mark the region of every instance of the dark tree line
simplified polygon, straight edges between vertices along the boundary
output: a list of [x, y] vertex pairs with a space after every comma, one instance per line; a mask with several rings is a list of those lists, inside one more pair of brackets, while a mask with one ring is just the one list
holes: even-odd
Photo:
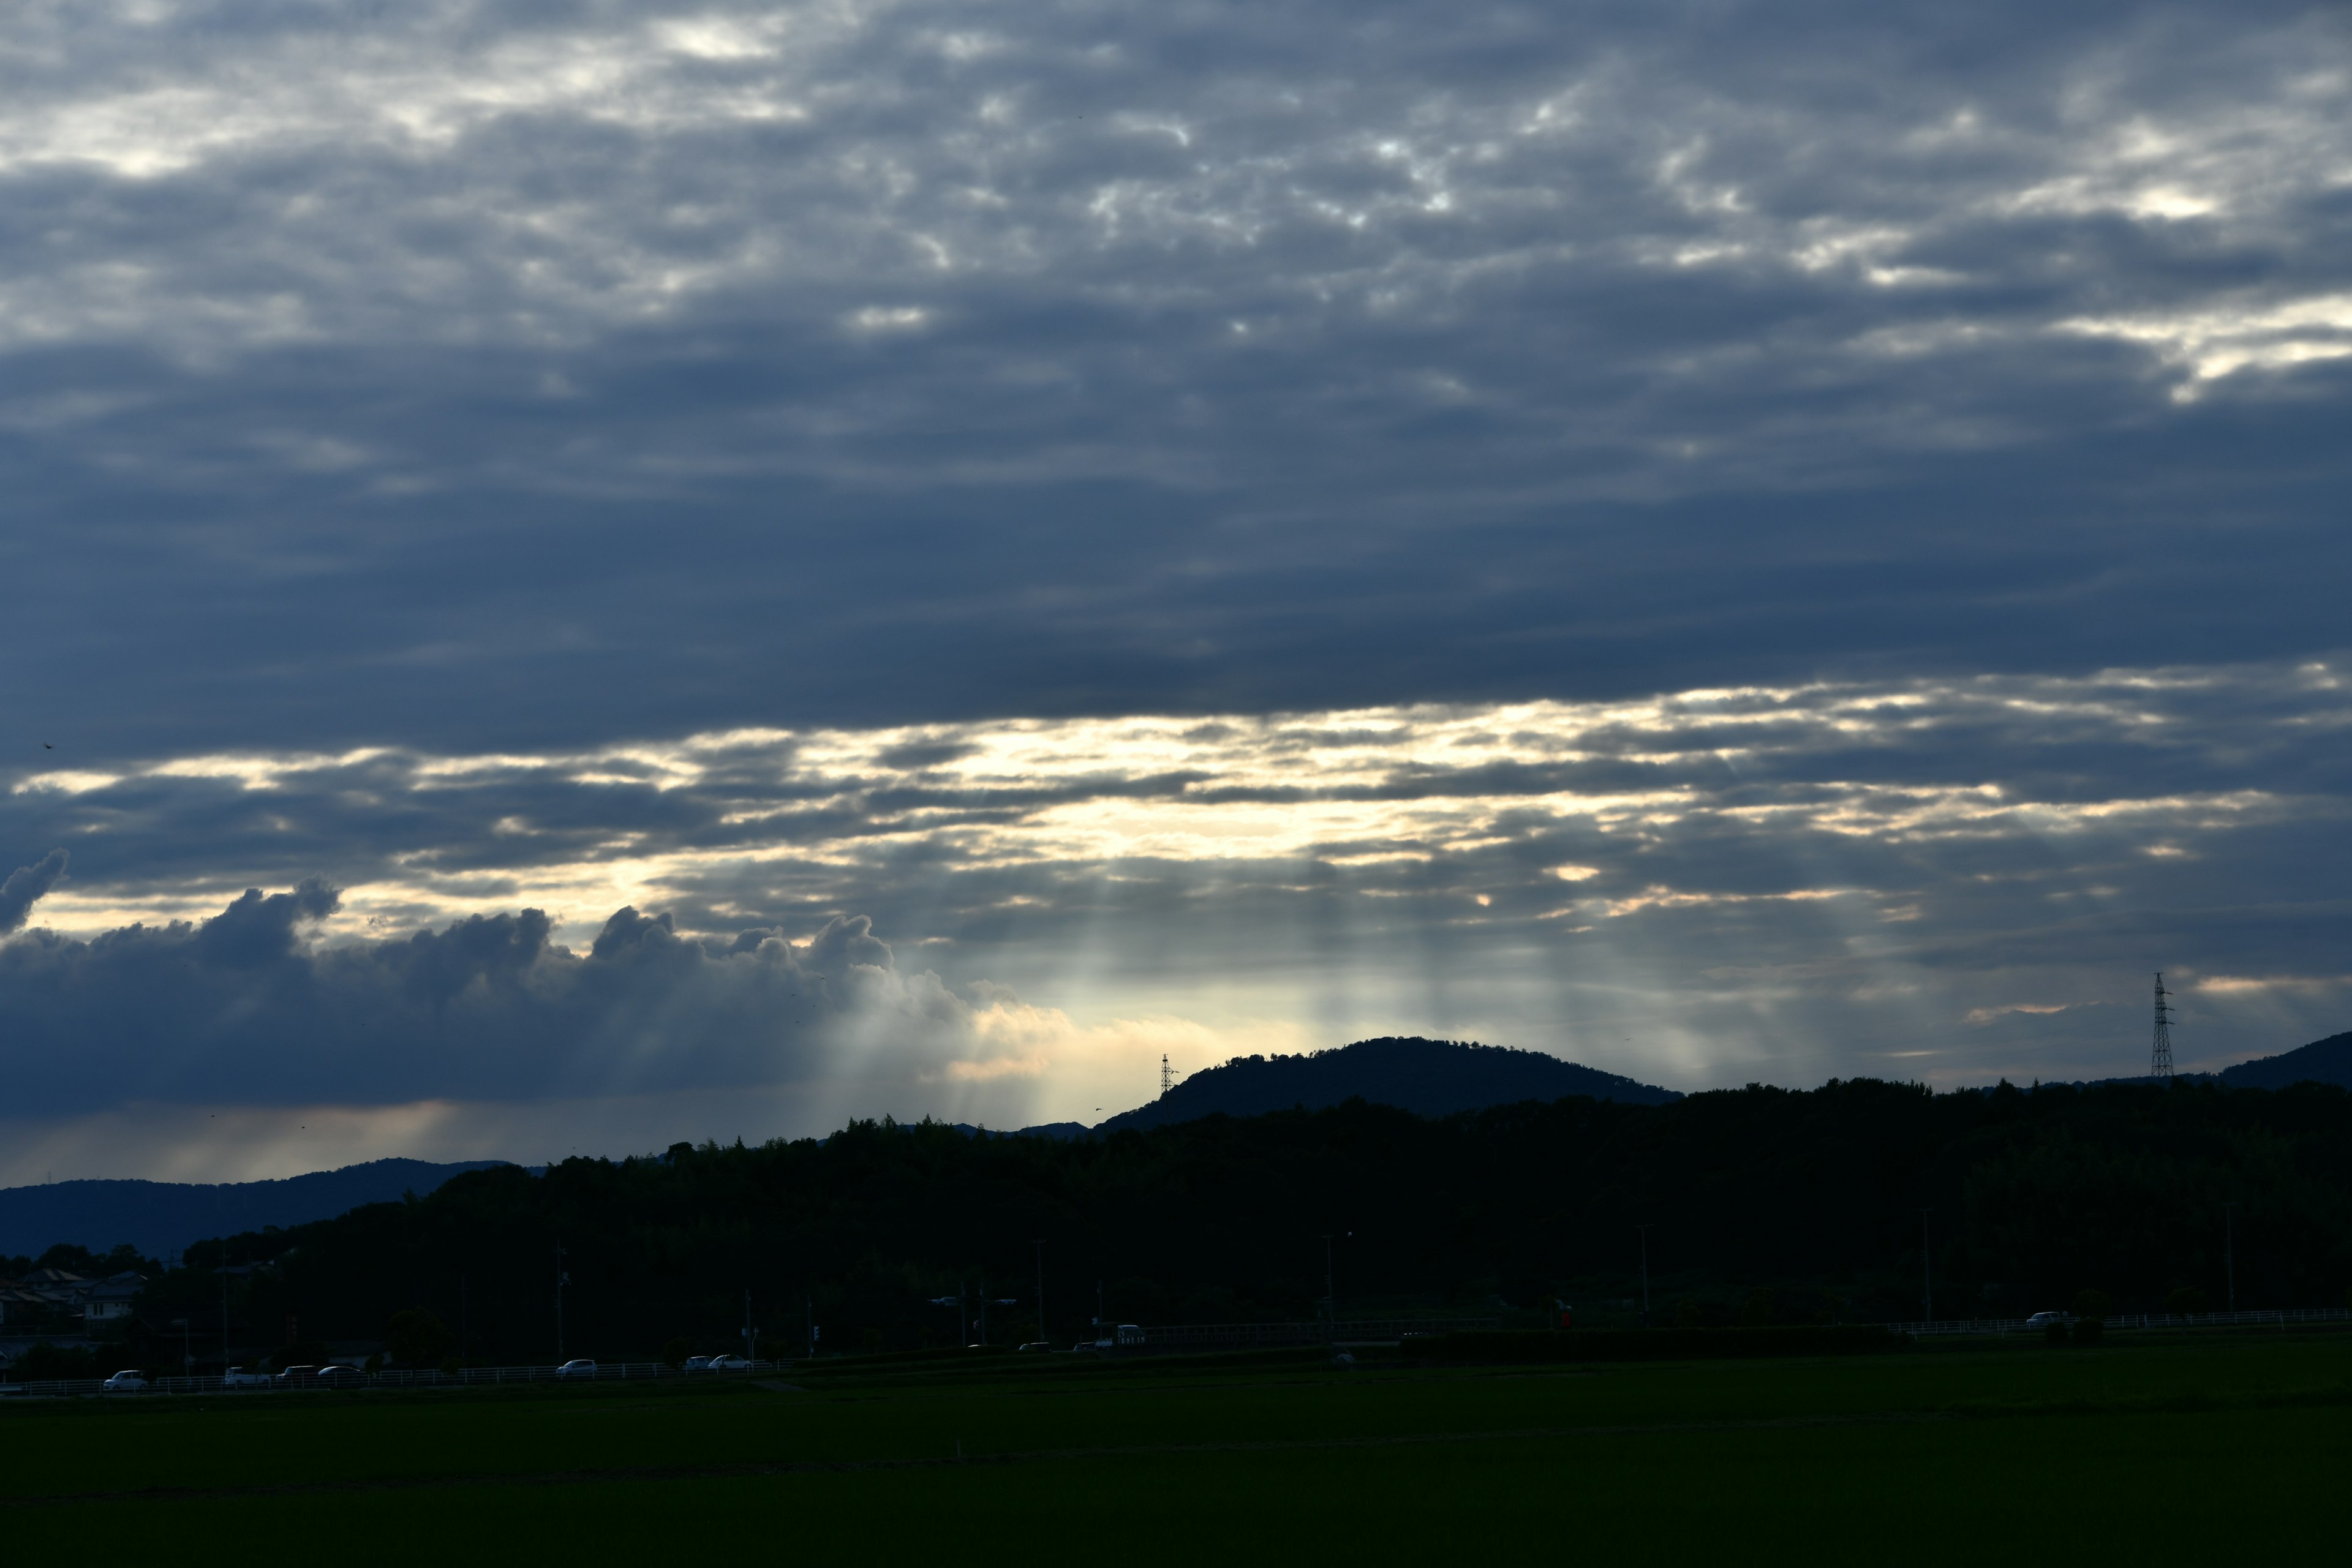
[[931, 1299], [979, 1292], [1020, 1303], [993, 1309], [992, 1339], [1035, 1335], [1036, 1241], [1043, 1240], [1049, 1336], [1066, 1343], [1097, 1314], [1142, 1323], [1305, 1318], [1319, 1312], [1328, 1235], [1341, 1314], [1416, 1310], [1532, 1312], [1564, 1296], [1606, 1321], [1638, 1292], [1636, 1225], [1647, 1226], [1652, 1288], [1660, 1321], [1899, 1321], [1920, 1312], [1924, 1208], [1937, 1316], [2015, 1315], [2101, 1289], [2123, 1310], [2155, 1310], [2183, 1290], [2221, 1304], [2231, 1288], [2224, 1234], [2231, 1234], [2240, 1306], [2340, 1305], [2352, 1280], [2352, 1095], [2325, 1085], [2269, 1091], [2188, 1083], [1933, 1094], [1916, 1087], [1858, 1079], [1804, 1092], [1750, 1087], [1656, 1107], [1570, 1099], [1429, 1120], [1373, 1104], [1200, 1121], [1078, 1142], [966, 1135], [946, 1126], [856, 1123], [826, 1141], [674, 1148], [663, 1156], [466, 1173], [425, 1198], [363, 1207], [327, 1222], [197, 1244], [155, 1291], [156, 1304], [218, 1315], [217, 1263], [275, 1263], [238, 1287], [236, 1313], [264, 1342], [383, 1337], [394, 1313], [420, 1311], [464, 1334], [473, 1360], [542, 1359], [554, 1352], [556, 1246], [564, 1247], [566, 1351], [608, 1358], [645, 1355], [683, 1335], [706, 1349], [736, 1348], [748, 1289], [763, 1350], [803, 1348], [811, 1310], [829, 1351], [954, 1343], [959, 1316]]

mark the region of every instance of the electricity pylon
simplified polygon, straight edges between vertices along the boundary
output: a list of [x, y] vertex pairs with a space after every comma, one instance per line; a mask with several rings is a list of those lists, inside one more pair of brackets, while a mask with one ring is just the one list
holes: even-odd
[[2168, 1005], [2168, 994], [2162, 983], [2161, 972], [2156, 973], [2154, 995], [2154, 1026], [2150, 1077], [2168, 1079], [2174, 1076], [2170, 1027], [2173, 1011]]

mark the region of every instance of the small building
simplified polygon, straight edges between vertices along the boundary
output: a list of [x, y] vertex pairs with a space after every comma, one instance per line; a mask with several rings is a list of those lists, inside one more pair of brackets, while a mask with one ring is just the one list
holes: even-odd
[[118, 1321], [131, 1316], [133, 1301], [146, 1283], [142, 1275], [127, 1271], [88, 1285], [82, 1300], [82, 1314], [86, 1323], [98, 1324]]

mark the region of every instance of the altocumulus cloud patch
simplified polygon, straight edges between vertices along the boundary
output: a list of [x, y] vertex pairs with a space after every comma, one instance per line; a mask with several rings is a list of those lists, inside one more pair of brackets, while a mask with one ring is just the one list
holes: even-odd
[[733, 727], [1636, 694], [1818, 674], [2042, 672], [2301, 655], [2337, 646], [2327, 596], [2352, 294], [2341, 199], [2352, 52], [2341, 15], [2313, 7], [1706, 6], [725, 5], [18, 7], [0, 68], [0, 467], [18, 511], [17, 580], [106, 587], [28, 596], [14, 623], [26, 712], [92, 757], [383, 742], [473, 752]]
[[[2, 969], [64, 1053], [27, 1066], [52, 1107], [194, 1092], [520, 1104], [864, 1072], [914, 1110], [992, 1085], [1003, 1110], [1087, 1115], [1108, 1088], [1061, 1084], [1076, 1050], [1180, 1058], [1416, 1028], [1544, 1047], [1676, 1086], [1874, 1069], [1953, 1079], [2130, 1068], [2147, 968], [2180, 981], [2185, 1060], [2270, 1049], [2341, 1026], [2342, 626], [2352, 32], [2311, 6], [1112, 5], [18, 5], [0, 49], [0, 485], [8, 496], [9, 793], [0, 803]], [[908, 962], [824, 969], [810, 943], [861, 916]]]
[[[25, 776], [0, 808], [9, 839], [83, 846], [42, 914], [68, 931], [194, 917], [247, 879], [285, 884], [322, 867], [346, 889], [313, 957], [283, 960], [476, 1007], [532, 1004], [511, 1079], [484, 1062], [446, 1063], [462, 1092], [550, 1095], [720, 1078], [774, 1046], [776, 1062], [810, 1062], [841, 998], [825, 980], [777, 1005], [808, 969], [786, 944], [745, 949], [738, 931], [834, 931], [854, 908], [941, 979], [899, 980], [858, 1026], [909, 1072], [1016, 1060], [1033, 1076], [1084, 1052], [1068, 1022], [1013, 1026], [990, 984], [1090, 1021], [1171, 1019], [1160, 1044], [1192, 1067], [1229, 1051], [1411, 1028], [1534, 1046], [1675, 1086], [1888, 1071], [1952, 1081], [2129, 1070], [2142, 1047], [2137, 991], [2163, 966], [2187, 997], [2184, 1061], [2261, 1053], [2323, 1031], [2347, 995], [2329, 855], [2348, 812], [2342, 758], [2311, 740], [2345, 727], [2344, 682], [2328, 665], [1725, 689], [1629, 702], [1454, 705], [1254, 717], [1028, 721], [868, 731], [730, 731], [572, 753], [457, 757], [403, 752], [175, 759], [113, 773]], [[1096, 1079], [1061, 1091], [1045, 1077], [1039, 1114], [1088, 1114]], [[430, 1048], [398, 1080], [416, 1093], [440, 1070]], [[207, 926], [142, 940], [191, 953]], [[604, 913], [621, 905], [673, 911], [661, 926]], [[428, 1028], [415, 1005], [363, 1029]], [[556, 927], [586, 958], [551, 954]]]

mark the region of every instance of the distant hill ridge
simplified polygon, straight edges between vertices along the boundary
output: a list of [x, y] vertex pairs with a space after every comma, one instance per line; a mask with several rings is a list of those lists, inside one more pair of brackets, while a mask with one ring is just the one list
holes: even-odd
[[127, 1241], [152, 1258], [182, 1249], [194, 1240], [278, 1226], [282, 1228], [337, 1215], [361, 1205], [397, 1200], [408, 1190], [424, 1195], [461, 1172], [500, 1166], [508, 1161], [480, 1161], [438, 1163], [403, 1158], [386, 1159], [278, 1180], [208, 1184], [130, 1180], [78, 1180], [0, 1190], [0, 1256], [37, 1256], [55, 1243], [73, 1243], [101, 1252]]
[[2223, 1069], [2217, 1075], [2222, 1083], [2234, 1088], [2282, 1089], [2298, 1082], [2310, 1081], [2352, 1088], [2352, 1032], [2345, 1032], [2311, 1043], [2281, 1055], [2250, 1060]]
[[1299, 1106], [1319, 1110], [1357, 1097], [1433, 1117], [1529, 1100], [1548, 1102], [1572, 1096], [1643, 1104], [1664, 1104], [1683, 1099], [1682, 1094], [1531, 1050], [1412, 1037], [1382, 1037], [1302, 1055], [1239, 1058], [1191, 1075], [1151, 1103], [1107, 1120], [1097, 1131], [1165, 1125], [1213, 1115], [1254, 1116]]

